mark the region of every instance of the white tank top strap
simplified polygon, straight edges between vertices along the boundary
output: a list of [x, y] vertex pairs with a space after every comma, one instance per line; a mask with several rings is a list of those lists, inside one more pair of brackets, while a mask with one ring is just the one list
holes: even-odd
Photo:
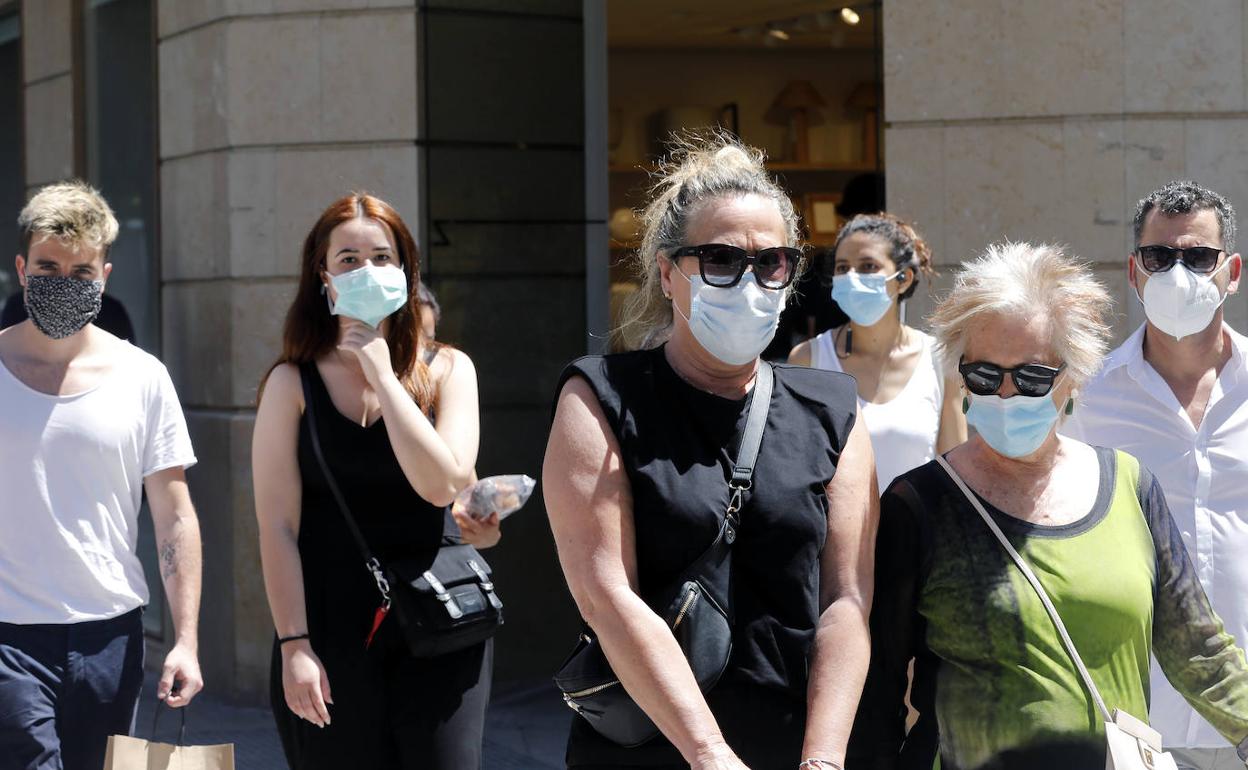
[[821, 333], [811, 340], [810, 351], [812, 368], [841, 372], [842, 370], [835, 348], [836, 333], [837, 329], [833, 328]]

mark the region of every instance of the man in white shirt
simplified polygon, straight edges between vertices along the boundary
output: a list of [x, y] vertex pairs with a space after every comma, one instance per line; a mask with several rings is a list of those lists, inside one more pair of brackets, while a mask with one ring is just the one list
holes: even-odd
[[0, 601], [0, 770], [100, 770], [108, 735], [130, 733], [142, 680], [144, 642], [140, 615], [150, 596], [135, 550], [141, 493], [146, 488], [155, 527], [160, 568], [176, 631], [176, 643], [165, 659], [157, 695], [170, 707], [185, 706], [203, 686], [197, 655], [197, 620], [200, 595], [201, 545], [197, 519], [187, 490], [184, 469], [195, 462], [183, 415], [167, 371], [157, 359], [93, 325], [112, 266], [105, 259], [119, 226], [107, 203], [90, 186], [75, 182], [45, 186], [19, 216], [23, 251], [15, 260], [29, 320], [0, 332]]
[[[1107, 357], [1100, 375], [1085, 388], [1062, 432], [1091, 444], [1119, 448], [1136, 456], [1158, 477], [1202, 585], [1213, 606], [1242, 647], [1248, 640], [1248, 340], [1224, 324], [1222, 305], [1238, 288], [1243, 263], [1235, 248], [1235, 212], [1223, 196], [1189, 181], [1174, 181], [1139, 201], [1134, 220], [1135, 249], [1128, 259], [1128, 280], [1144, 306], [1147, 322]], [[1154, 661], [1150, 720], [1184, 770], [1219, 770], [1244, 767], [1244, 760], [1177, 694]]]

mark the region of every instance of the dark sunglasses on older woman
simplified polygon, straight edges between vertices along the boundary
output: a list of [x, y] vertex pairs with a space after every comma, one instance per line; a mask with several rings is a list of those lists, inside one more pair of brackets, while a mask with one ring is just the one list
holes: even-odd
[[782, 289], [791, 284], [798, 270], [802, 253], [800, 249], [793, 247], [775, 247], [759, 250], [752, 255], [742, 248], [724, 244], [707, 244], [677, 248], [672, 254], [672, 261], [687, 256], [698, 257], [700, 277], [707, 285], [720, 288], [728, 288], [738, 285], [748, 266], [752, 265], [755, 278], [760, 286], [770, 289]]
[[1005, 368], [992, 363], [982, 362], [960, 363], [958, 369], [968, 390], [977, 396], [987, 396], [997, 394], [1003, 383], [1006, 375], [1010, 376], [1019, 395], [1030, 397], [1046, 396], [1051, 390], [1058, 376], [1065, 369], [1065, 363], [1058, 367], [1053, 367], [1036, 363], [1027, 364], [1012, 368]]
[[1159, 273], [1169, 271], [1179, 260], [1193, 273], [1207, 274], [1213, 271], [1223, 250], [1218, 248], [1203, 246], [1177, 248], [1161, 245], [1146, 245], [1137, 248], [1136, 253], [1143, 268], [1150, 273]]

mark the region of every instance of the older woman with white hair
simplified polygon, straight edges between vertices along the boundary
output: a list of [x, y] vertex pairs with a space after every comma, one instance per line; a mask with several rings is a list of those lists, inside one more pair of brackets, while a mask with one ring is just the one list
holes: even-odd
[[[873, 659], [850, 749], [850, 768], [931, 768], [936, 754], [935, 730], [921, 727], [937, 717], [942, 770], [1055, 768], [1102, 770], [1106, 765], [1107, 714], [1122, 723], [1147, 720], [1150, 652], [1196, 709], [1236, 744], [1248, 737], [1248, 661], [1209, 606], [1154, 477], [1127, 453], [1095, 447], [1056, 434], [1058, 421], [1077, 407], [1078, 388], [1094, 374], [1105, 351], [1110, 298], [1088, 268], [1052, 247], [1005, 242], [966, 265], [931, 322], [947, 368], [962, 377], [965, 415], [977, 434], [948, 454], [899, 477], [883, 495], [877, 553], [877, 583], [872, 617]], [[908, 661], [915, 659], [912, 703], [920, 713], [920, 727], [905, 735], [902, 702]], [[1069, 633], [1064, 639], [1054, 615]]]
[[[801, 261], [793, 204], [766, 172], [759, 152], [721, 137], [683, 147], [662, 175], [646, 213], [639, 262], [644, 281], [622, 331], [627, 352], [582, 358], [564, 370], [543, 473], [545, 498], [563, 572], [588, 629], [557, 681], [577, 715], [568, 743], [567, 764], [579, 768], [689, 768], [713, 770], [839, 770], [867, 666], [872, 547], [877, 501], [870, 441], [857, 415], [853, 380], [843, 374], [760, 362]], [[612, 670], [593, 679], [568, 671], [599, 649]], [[715, 630], [713, 606], [721, 609], [727, 637], [690, 630], [689, 618], [701, 613]], [[653, 723], [655, 734], [617, 727]], [[670, 602], [672, 584], [690, 591]], [[702, 671], [713, 652], [716, 664]]]

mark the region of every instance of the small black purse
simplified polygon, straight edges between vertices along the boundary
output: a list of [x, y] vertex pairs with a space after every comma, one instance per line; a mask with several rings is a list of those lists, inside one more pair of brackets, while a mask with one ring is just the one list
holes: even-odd
[[[740, 523], [739, 515], [745, 493], [751, 489], [753, 473], [766, 422], [774, 375], [770, 363], [760, 361], [746, 424], [729, 484], [730, 498], [716, 539], [675, 581], [653, 597], [646, 597], [646, 603], [665, 620], [686, 658], [701, 691], [706, 694], [716, 685], [728, 664], [732, 648], [731, 551]], [[627, 747], [643, 744], [658, 735], [659, 730], [625, 690], [611, 668], [595, 635], [586, 627], [574, 649], [553, 678], [566, 703], [598, 733], [620, 745]]]
[[473, 546], [466, 544], [445, 544], [420, 555], [391, 560], [385, 568], [372, 552], [352, 514], [323, 454], [317, 429], [313, 396], [306, 370], [301, 367], [305, 409], [313, 450], [320, 468], [382, 598], [367, 644], [386, 615], [392, 610], [397, 616], [408, 649], [414, 657], [431, 657], [467, 648], [491, 638], [503, 622], [503, 605], [493, 586], [490, 566]]

